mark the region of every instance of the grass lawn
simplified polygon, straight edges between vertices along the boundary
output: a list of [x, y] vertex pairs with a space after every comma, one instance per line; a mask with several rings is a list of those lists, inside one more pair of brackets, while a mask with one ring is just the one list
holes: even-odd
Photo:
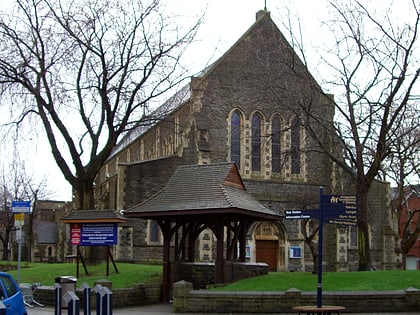
[[[382, 291], [389, 290], [403, 290], [409, 287], [420, 289], [420, 271], [412, 271], [397, 270], [393, 271], [378, 271], [356, 272], [323, 272], [323, 291], [365, 291], [378, 290]], [[254, 278], [246, 279], [233, 283], [223, 287], [213, 289], [218, 290], [230, 291], [234, 290], [239, 291], [283, 291], [294, 288], [304, 291], [316, 291], [317, 287], [317, 276], [311, 273], [299, 272], [273, 272], [266, 275]]]
[[[420, 271], [410, 271], [397, 270], [391, 271], [349, 272], [323, 272], [323, 291], [343, 291], [402, 290], [412, 287], [420, 289]], [[129, 287], [141, 283], [148, 283], [161, 280], [163, 268], [159, 265], [152, 265], [117, 263], [118, 275], [110, 263], [109, 277], [106, 277], [106, 263], [87, 267], [90, 276], [85, 275], [82, 264], [79, 265], [79, 277], [77, 281], [77, 287], [85, 282], [92, 288], [95, 281], [101, 279], [111, 280], [113, 288]], [[267, 275], [243, 280], [228, 285], [224, 287], [215, 288], [214, 290], [260, 291], [283, 291], [294, 288], [304, 291], [316, 291], [317, 285], [317, 275], [303, 272], [272, 272]], [[38, 283], [49, 286], [54, 284], [56, 276], [76, 276], [76, 263], [31, 263], [21, 262], [21, 283]], [[10, 262], [0, 262], [0, 270], [4, 270], [4, 265], [10, 265]], [[8, 271], [17, 279], [17, 270]]]
[[[106, 263], [86, 266], [90, 276], [86, 276], [81, 262], [79, 268], [79, 277], [77, 280], [77, 288], [85, 282], [92, 288], [96, 280], [105, 279], [112, 281], [112, 288], [118, 288], [129, 287], [141, 283], [149, 283], [162, 279], [162, 267], [159, 265], [149, 265], [122, 263], [116, 263], [119, 273], [116, 273], [111, 262], [109, 266], [109, 276], [106, 278]], [[30, 263], [22, 262], [20, 275], [21, 283], [40, 283], [47, 286], [53, 285], [56, 277], [63, 276], [76, 276], [76, 263]], [[10, 270], [9, 272], [17, 281], [17, 270]], [[2, 264], [11, 264], [8, 262], [0, 262], [0, 271]], [[17, 264], [15, 261], [13, 264]]]

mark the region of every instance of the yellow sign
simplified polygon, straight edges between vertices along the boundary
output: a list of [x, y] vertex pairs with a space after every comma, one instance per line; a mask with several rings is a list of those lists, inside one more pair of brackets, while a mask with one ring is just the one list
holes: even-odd
[[17, 221], [17, 220], [19, 221], [23, 221], [24, 219], [24, 213], [15, 213], [14, 216], [14, 220]]

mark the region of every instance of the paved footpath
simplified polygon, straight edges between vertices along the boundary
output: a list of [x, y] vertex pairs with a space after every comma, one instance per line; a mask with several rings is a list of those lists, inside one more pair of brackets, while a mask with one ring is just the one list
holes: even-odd
[[[139, 314], [150, 315], [179, 314], [183, 313], [174, 313], [173, 309], [171, 304], [151, 304], [153, 305], [138, 306], [134, 307], [122, 308], [117, 308], [113, 310], [113, 315], [128, 315]], [[49, 306], [41, 307], [27, 308], [28, 315], [48, 315], [55, 314], [54, 308]], [[362, 315], [420, 315], [420, 312], [402, 313], [352, 313], [344, 312], [341, 314]], [[277, 313], [280, 315], [295, 315], [298, 313]], [[61, 313], [63, 315], [67, 315], [68, 311], [64, 308]], [[81, 310], [79, 315], [84, 315], [83, 310]], [[96, 315], [96, 311], [92, 311], [92, 315]], [[189, 313], [186, 315], [194, 315], [194, 313]], [[207, 315], [213, 315], [211, 314], [204, 314]], [[263, 314], [257, 314], [260, 315], [265, 315]]]

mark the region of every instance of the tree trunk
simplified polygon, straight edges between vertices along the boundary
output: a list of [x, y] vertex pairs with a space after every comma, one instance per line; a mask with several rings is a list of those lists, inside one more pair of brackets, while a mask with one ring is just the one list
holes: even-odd
[[79, 179], [78, 188], [76, 193], [77, 193], [78, 204], [77, 206], [79, 210], [94, 210], [95, 208], [94, 187], [93, 182], [95, 181], [92, 179]]
[[[78, 185], [76, 191], [75, 190], [76, 195], [76, 199], [78, 203], [76, 206], [76, 210], [95, 210], [95, 203], [93, 179], [83, 179], [79, 177], [78, 180]], [[81, 250], [82, 256], [84, 257], [87, 264], [93, 265], [99, 262], [101, 254], [100, 248], [97, 246], [83, 246]]]
[[36, 203], [35, 201], [33, 208], [33, 212], [29, 214], [29, 221], [28, 223], [26, 239], [28, 244], [27, 251], [27, 253], [28, 261], [32, 262], [32, 250], [34, 243], [34, 233], [33, 228], [34, 222], [33, 217], [34, 219], [34, 213], [36, 210]]
[[402, 260], [401, 264], [402, 264], [401, 268], [404, 270], [406, 270], [406, 255], [403, 251], [402, 256]]
[[4, 238], [2, 238], [3, 251], [2, 260], [4, 261], [8, 261], [9, 259], [9, 251], [8, 246], [9, 240], [10, 230], [6, 228]]
[[313, 260], [313, 269], [312, 273], [315, 274], [319, 273], [318, 272], [318, 249], [314, 242], [311, 242], [311, 244], [309, 246]]
[[358, 230], [359, 264], [359, 271], [367, 271], [373, 269], [372, 262], [370, 244], [369, 222], [368, 213], [368, 192], [369, 188], [365, 184], [365, 188], [359, 188], [357, 193], [358, 201], [359, 212], [358, 219]]

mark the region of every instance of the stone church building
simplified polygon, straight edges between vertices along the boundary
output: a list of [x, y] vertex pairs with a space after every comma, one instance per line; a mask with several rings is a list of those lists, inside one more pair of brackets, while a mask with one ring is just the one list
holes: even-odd
[[[96, 181], [96, 191], [99, 209], [128, 209], [148, 199], [161, 190], [178, 167], [184, 165], [200, 165], [216, 163], [235, 162], [248, 192], [266, 207], [281, 215], [288, 209], [316, 209], [319, 203], [319, 188], [323, 186], [326, 194], [355, 194], [354, 183], [324, 153], [305, 127], [309, 122], [326, 144], [335, 147], [337, 156], [342, 154], [337, 136], [326, 131], [334, 118], [334, 99], [322, 91], [266, 11], [259, 11], [256, 16], [256, 21], [220, 59], [197, 75], [152, 114], [159, 119], [153, 124], [141, 125], [129, 132], [114, 149], [113, 153], [102, 169]], [[249, 262], [266, 262], [271, 271], [313, 271], [313, 259], [310, 248], [305, 242], [317, 226], [318, 222], [284, 219], [277, 222], [255, 222], [248, 231], [246, 257]], [[372, 254], [373, 264], [376, 269], [391, 269], [397, 265], [395, 250], [396, 230], [391, 216], [389, 184], [376, 181], [372, 186], [370, 197]], [[132, 219], [119, 228], [119, 244], [113, 249], [116, 260], [145, 263], [162, 262], [162, 236], [158, 225], [152, 220]], [[357, 226], [324, 225], [324, 270], [348, 271], [358, 269]], [[214, 258], [214, 236], [207, 230], [200, 234], [196, 262], [212, 262]]]

